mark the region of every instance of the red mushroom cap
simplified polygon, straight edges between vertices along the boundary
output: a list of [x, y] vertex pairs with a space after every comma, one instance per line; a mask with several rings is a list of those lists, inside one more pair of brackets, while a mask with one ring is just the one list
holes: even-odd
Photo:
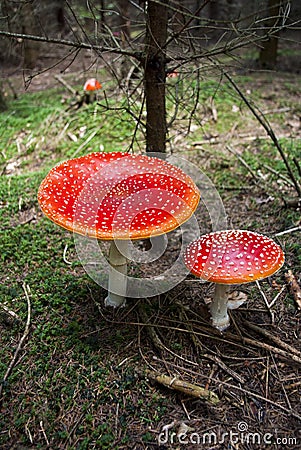
[[184, 255], [184, 260], [186, 265], [193, 274], [203, 279], [217, 283], [228, 284], [238, 284], [245, 283], [265, 278], [271, 275], [280, 269], [284, 262], [284, 255], [281, 247], [268, 237], [254, 232], [243, 230], [226, 230], [211, 233], [202, 236], [188, 246]]
[[174, 78], [178, 77], [178, 72], [176, 71], [171, 71], [173, 72], [168, 72], [167, 75], [168, 78]]
[[190, 218], [197, 206], [200, 198], [199, 191], [189, 176], [180, 169], [158, 158], [141, 155], [134, 155], [120, 152], [108, 153], [101, 152], [91, 154], [61, 163], [52, 169], [40, 185], [38, 196], [39, 203], [42, 210], [47, 217], [59, 225], [73, 232], [105, 240], [118, 239], [139, 239], [162, 234], [171, 231]]
[[93, 78], [91, 78], [86, 81], [84, 85], [84, 91], [94, 91], [102, 88], [102, 85], [99, 83], [97, 79]]

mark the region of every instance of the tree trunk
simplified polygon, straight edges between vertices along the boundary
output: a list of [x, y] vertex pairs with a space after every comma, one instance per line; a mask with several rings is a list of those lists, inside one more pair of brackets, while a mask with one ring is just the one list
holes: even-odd
[[[37, 20], [32, 2], [25, 2], [22, 6], [20, 13], [20, 18], [22, 22], [22, 33], [30, 35], [37, 35], [39, 30]], [[38, 42], [29, 40], [24, 40], [24, 44], [23, 46], [24, 50], [23, 69], [33, 69], [35, 66], [39, 55], [40, 49], [40, 45]]]
[[277, 59], [278, 41], [279, 37], [279, 33], [273, 30], [273, 28], [278, 26], [280, 14], [281, 0], [268, 0], [268, 11], [269, 17], [266, 22], [266, 27], [267, 39], [263, 41], [259, 56], [259, 63], [261, 68], [267, 69], [271, 69], [275, 68]]
[[146, 125], [146, 152], [159, 152], [164, 153], [166, 144], [166, 117], [165, 94], [166, 68], [165, 46], [167, 38], [168, 8], [168, 1], [159, 3], [155, 1], [149, 1], [147, 5], [147, 26], [144, 71], [146, 107], [147, 116]]
[[[130, 5], [129, 0], [118, 0], [117, 2], [119, 14], [118, 35], [120, 40], [120, 44], [121, 48], [125, 49], [130, 41], [130, 15], [129, 11], [130, 9]], [[131, 65], [131, 60], [127, 57], [123, 57], [121, 64], [121, 79], [124, 80], [127, 78]]]
[[7, 105], [4, 94], [2, 89], [2, 85], [0, 82], [0, 112], [2, 112], [6, 110], [7, 109]]

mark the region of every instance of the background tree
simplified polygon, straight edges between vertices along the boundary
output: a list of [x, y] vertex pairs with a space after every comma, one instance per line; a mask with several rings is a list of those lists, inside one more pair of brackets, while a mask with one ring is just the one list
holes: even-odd
[[[291, 24], [295, 27], [298, 21], [290, 19], [289, 2], [285, 2], [282, 7], [269, 0], [269, 8], [266, 2], [259, 1], [252, 3], [242, 0], [235, 2], [227, 0], [183, 0], [173, 0], [162, 2], [158, 0], [135, 2], [124, 0], [109, 2], [105, 0], [87, 2], [79, 0], [73, 2], [54, 0], [50, 2], [17, 2], [12, 3], [5, 0], [1, 5], [0, 33], [10, 45], [1, 51], [4, 61], [10, 57], [6, 49], [14, 49], [17, 55], [20, 44], [32, 50], [37, 45], [42, 53], [49, 52], [50, 45], [59, 47], [64, 53], [63, 58], [72, 53], [75, 59], [82, 49], [93, 50], [95, 59], [102, 62], [124, 96], [123, 103], [137, 123], [136, 131], [144, 127], [146, 147], [147, 151], [164, 151], [169, 138], [168, 134], [180, 111], [186, 110], [189, 124], [199, 106], [199, 80], [210, 73], [218, 73], [221, 77], [224, 70], [230, 70], [233, 63], [237, 64], [239, 53], [246, 48], [258, 48], [262, 43], [275, 42], [268, 39], [278, 36], [281, 30], [289, 28]], [[27, 25], [22, 18], [22, 10], [25, 6], [32, 9], [31, 22]], [[172, 117], [166, 117], [166, 98], [170, 98], [175, 105]], [[187, 75], [193, 81], [190, 88], [185, 92], [181, 91], [181, 84]], [[23, 58], [23, 65], [31, 68], [34, 63], [35, 56]], [[178, 75], [177, 81], [166, 84], [166, 74], [174, 73]], [[267, 59], [262, 49], [261, 58]], [[146, 122], [142, 120], [145, 108]], [[131, 81], [131, 90], [128, 82]]]
[[7, 109], [7, 105], [5, 97], [3, 91], [2, 87], [2, 83], [0, 83], [0, 112], [3, 111], [5, 111]]
[[165, 50], [167, 37], [168, 13], [168, 2], [160, 3], [153, 1], [149, 1], [147, 15], [145, 60], [142, 60], [144, 71], [145, 93], [147, 117], [146, 124], [146, 150], [150, 152], [165, 152], [166, 136], [166, 107], [165, 102], [166, 56]]
[[265, 32], [265, 39], [262, 41], [259, 56], [259, 63], [261, 68], [271, 69], [275, 68], [277, 59], [279, 36], [279, 22], [282, 18], [281, 9], [283, 2], [280, 0], [268, 0], [267, 9], [269, 17], [265, 20], [264, 24]]

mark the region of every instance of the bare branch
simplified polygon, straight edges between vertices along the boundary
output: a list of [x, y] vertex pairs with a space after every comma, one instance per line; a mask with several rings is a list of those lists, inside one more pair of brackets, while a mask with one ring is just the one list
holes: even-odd
[[279, 142], [269, 122], [264, 114], [258, 110], [258, 108], [249, 101], [237, 84], [227, 72], [220, 66], [220, 69], [225, 77], [226, 77], [232, 86], [239, 95], [245, 104], [249, 109], [258, 121], [263, 127], [273, 142], [279, 153], [286, 167], [288, 173], [294, 185], [296, 191], [299, 197], [301, 197], [301, 187], [296, 178], [290, 166], [287, 158], [282, 147]]
[[29, 286], [27, 286], [24, 282], [23, 286], [22, 286], [26, 297], [27, 303], [27, 319], [24, 332], [17, 346], [12, 359], [1, 382], [0, 387], [0, 396], [1, 396], [3, 389], [3, 387], [17, 362], [17, 359], [20, 351], [29, 333], [30, 324], [31, 320], [31, 310], [30, 293]]
[[0, 36], [5, 36], [13, 39], [17, 39], [37, 41], [43, 43], [62, 45], [79, 49], [86, 49], [93, 50], [99, 52], [108, 52], [128, 56], [135, 58], [139, 60], [141, 56], [139, 52], [130, 52], [119, 47], [117, 48], [113, 47], [96, 45], [89, 43], [82, 42], [78, 42], [62, 39], [55, 38], [51, 38], [46, 36], [28, 35], [27, 34], [10, 32], [4, 30], [0, 30]]

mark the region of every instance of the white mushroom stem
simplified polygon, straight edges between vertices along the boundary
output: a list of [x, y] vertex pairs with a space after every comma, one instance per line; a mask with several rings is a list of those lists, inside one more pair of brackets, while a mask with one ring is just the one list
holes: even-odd
[[128, 251], [128, 245], [129, 241], [125, 240], [118, 240], [117, 246], [114, 240], [111, 243], [109, 251], [109, 262], [110, 266], [109, 273], [108, 290], [108, 294], [105, 300], [105, 306], [111, 306], [115, 308], [117, 307], [124, 306], [126, 301], [127, 279], [127, 260], [126, 256]]
[[211, 303], [210, 308], [211, 313], [212, 317], [212, 325], [221, 331], [223, 331], [230, 325], [230, 320], [227, 311], [227, 306], [229, 289], [229, 285], [223, 284], [216, 284], [215, 287], [214, 297]]

